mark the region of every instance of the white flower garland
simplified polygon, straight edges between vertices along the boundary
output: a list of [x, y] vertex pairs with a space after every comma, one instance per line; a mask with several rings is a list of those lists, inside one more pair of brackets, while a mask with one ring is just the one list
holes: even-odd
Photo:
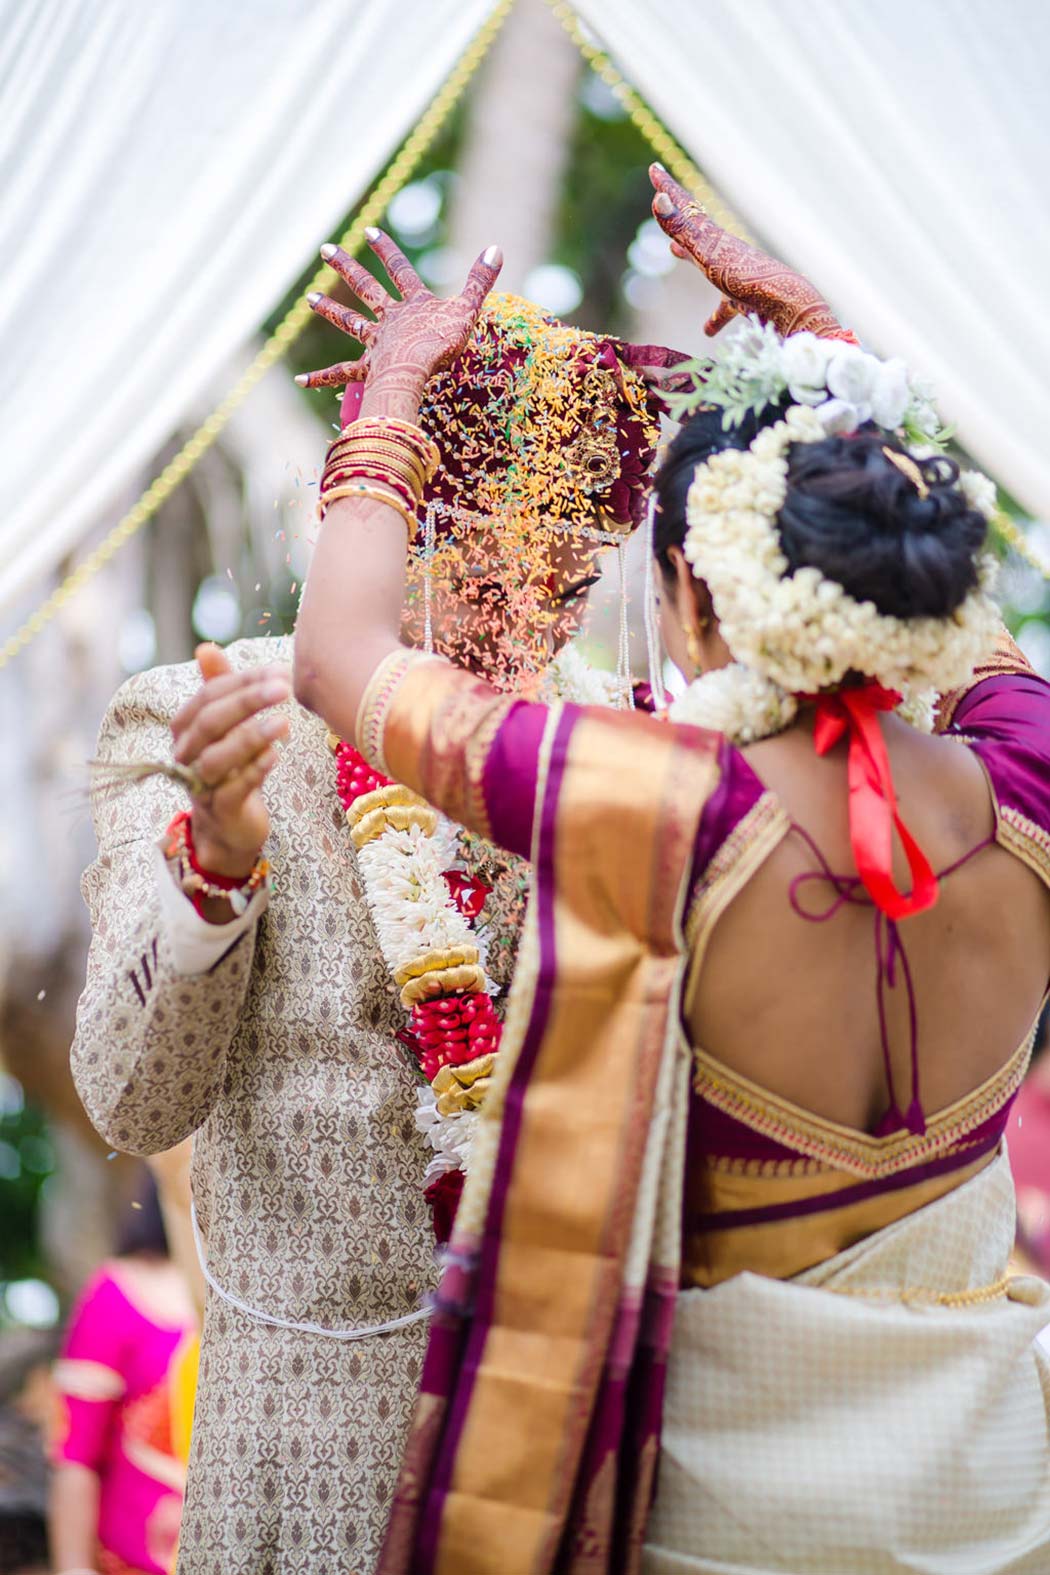
[[[1000, 616], [990, 593], [996, 569], [994, 557], [981, 558], [978, 585], [951, 617], [902, 619], [879, 613], [872, 602], [860, 602], [809, 565], [790, 574], [774, 523], [787, 493], [789, 445], [821, 441], [827, 432], [814, 408], [793, 405], [780, 422], [759, 432], [747, 450], [726, 449], [699, 466], [688, 494], [685, 554], [696, 576], [708, 585], [721, 633], [738, 664], [780, 687], [788, 695], [810, 693], [836, 686], [851, 672], [861, 673], [907, 695], [932, 689], [942, 692], [962, 684], [994, 643]], [[968, 497], [986, 494], [971, 472]], [[768, 712], [773, 700], [764, 692], [759, 703]]]
[[726, 667], [710, 671], [695, 679], [669, 707], [669, 716], [673, 722], [702, 727], [723, 733], [731, 742], [742, 746], [779, 733], [794, 721], [799, 703], [777, 684], [740, 663], [735, 662]]

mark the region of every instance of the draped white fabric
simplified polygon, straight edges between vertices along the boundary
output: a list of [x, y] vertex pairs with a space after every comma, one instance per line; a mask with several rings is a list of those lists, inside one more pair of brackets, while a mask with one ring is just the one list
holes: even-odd
[[1045, 79], [1050, 50], [1050, 6], [1040, 0], [939, 0], [934, 4], [900, 0], [691, 0], [575, 0], [576, 8], [629, 78], [749, 225], [769, 246], [816, 281], [841, 315], [875, 350], [902, 356], [936, 384], [942, 409], [974, 456], [1030, 510], [1050, 519], [1050, 320], [1046, 292], [1050, 274], [1050, 217], [1045, 198], [1050, 159], [1050, 102]]
[[[0, 615], [114, 507], [117, 496], [269, 310], [407, 131], [493, 5], [493, 0], [156, 0], [0, 0], [0, 444]], [[1030, 509], [1049, 518], [1050, 329], [1041, 292], [1050, 274], [1050, 217], [1041, 196], [1050, 159], [1050, 101], [1043, 82], [1050, 51], [1050, 8], [1041, 0], [945, 0], [923, 6], [905, 0], [578, 0], [579, 11], [648, 100], [766, 243], [816, 279], [843, 316], [877, 349], [902, 355], [938, 385], [942, 407], [976, 457]]]
[[0, 0], [0, 450], [0, 614], [111, 508], [119, 491], [165, 440], [208, 381], [255, 330], [410, 129], [493, 6], [487, 0], [188, 0]]

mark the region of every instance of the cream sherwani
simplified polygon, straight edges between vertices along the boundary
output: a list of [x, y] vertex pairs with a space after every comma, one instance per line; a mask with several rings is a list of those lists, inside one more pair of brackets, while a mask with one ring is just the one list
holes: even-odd
[[[434, 1281], [432, 1229], [422, 1191], [427, 1154], [414, 1122], [416, 1080], [393, 1035], [405, 1022], [367, 911], [321, 722], [290, 703], [291, 734], [265, 790], [273, 821], [267, 852], [274, 866], [275, 893], [230, 930], [226, 953], [204, 972], [164, 908], [154, 845], [185, 794], [164, 779], [152, 779], [103, 801], [97, 810], [98, 858], [83, 877], [94, 933], [72, 1055], [77, 1086], [95, 1125], [114, 1147], [142, 1154], [164, 1150], [194, 1132], [193, 1188], [210, 1271], [222, 1288], [251, 1307], [287, 1320], [337, 1328], [373, 1326], [416, 1310]], [[209, 1290], [179, 1575], [369, 1575], [374, 1567], [424, 1351], [426, 1323], [350, 1343], [272, 1327], [238, 1310]], [[200, 684], [196, 667], [188, 664], [138, 675], [121, 688], [103, 723], [99, 754], [117, 759], [171, 758], [170, 719]], [[228, 651], [236, 669], [290, 657], [289, 641], [248, 640]]]

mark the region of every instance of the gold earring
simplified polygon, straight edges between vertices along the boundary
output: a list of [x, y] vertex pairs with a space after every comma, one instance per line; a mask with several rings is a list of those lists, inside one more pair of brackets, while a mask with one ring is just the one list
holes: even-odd
[[698, 673], [702, 668], [702, 650], [699, 633], [696, 628], [691, 627], [686, 630], [686, 642], [688, 657]]

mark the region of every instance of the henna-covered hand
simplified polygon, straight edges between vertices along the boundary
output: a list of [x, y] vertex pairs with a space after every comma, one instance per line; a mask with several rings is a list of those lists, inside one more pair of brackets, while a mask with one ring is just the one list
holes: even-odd
[[855, 336], [838, 322], [827, 302], [805, 277], [757, 248], [728, 233], [704, 213], [697, 201], [659, 163], [650, 167], [650, 177], [656, 192], [651, 212], [671, 241], [674, 254], [692, 260], [725, 297], [705, 325], [705, 332], [712, 337], [736, 314], [755, 313], [785, 337], [806, 330], [820, 337], [855, 340]]
[[472, 266], [462, 293], [450, 299], [438, 299], [426, 287], [406, 257], [386, 234], [373, 228], [365, 232], [369, 246], [382, 263], [400, 296], [400, 300], [341, 248], [326, 244], [320, 254], [375, 317], [371, 320], [323, 295], [311, 294], [307, 300], [314, 311], [364, 346], [364, 354], [356, 361], [343, 362], [295, 378], [299, 385], [314, 389], [365, 381], [370, 408], [391, 413], [415, 412], [425, 384], [431, 376], [449, 366], [463, 350], [503, 264], [499, 247], [490, 247]]

